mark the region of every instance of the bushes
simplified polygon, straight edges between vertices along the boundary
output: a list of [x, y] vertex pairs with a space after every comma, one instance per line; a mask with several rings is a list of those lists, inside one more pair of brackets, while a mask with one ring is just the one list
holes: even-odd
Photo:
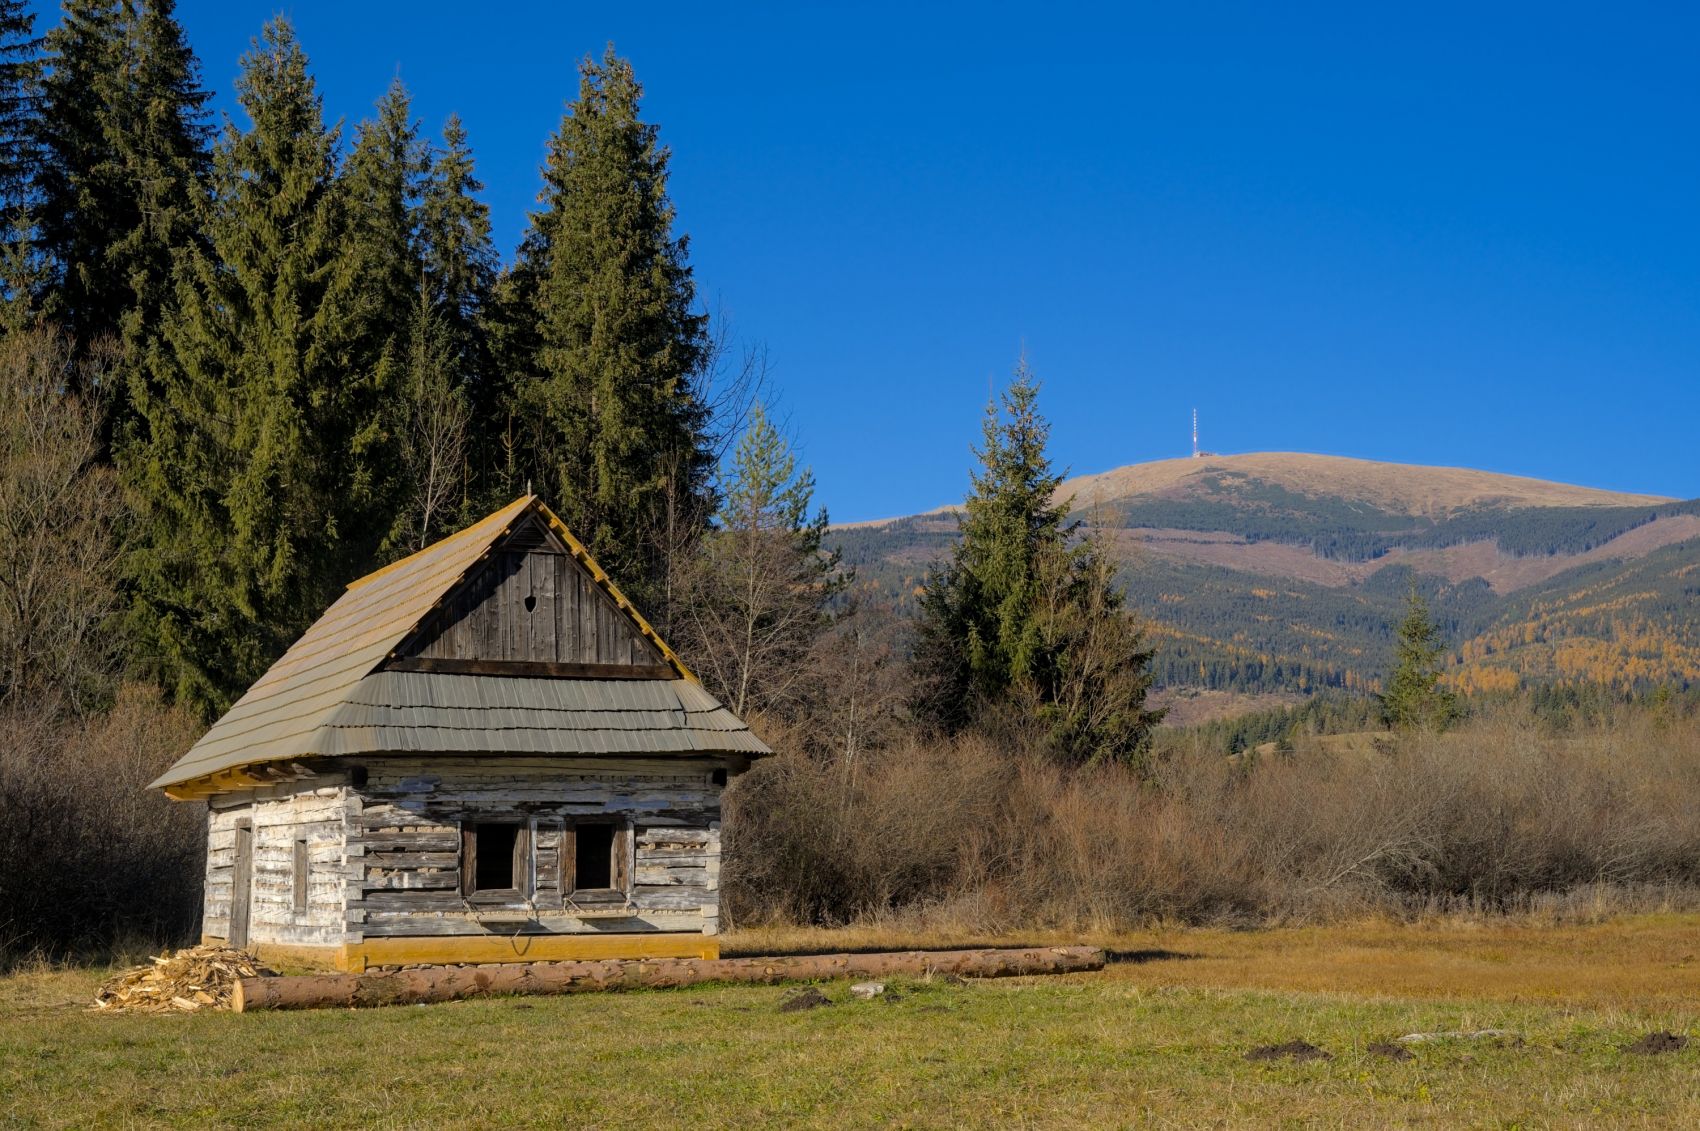
[[99, 956], [136, 941], [148, 945], [187, 938], [198, 924], [204, 831], [204, 807], [176, 803], [144, 787], [199, 736], [199, 725], [184, 713], [164, 708], [154, 692], [126, 687], [110, 712], [81, 723], [16, 709], [0, 717], [0, 968], [23, 956]]
[[918, 916], [969, 929], [1124, 927], [1154, 920], [1240, 923], [1438, 909], [1508, 910], [1561, 900], [1582, 889], [1643, 887], [1700, 892], [1700, 721], [1637, 713], [1584, 729], [1558, 730], [1510, 710], [1447, 735], [1366, 738], [1356, 745], [1302, 738], [1295, 754], [1249, 760], [1177, 744], [1144, 780], [1117, 766], [1064, 771], [1004, 740], [974, 733], [949, 741], [900, 743], [853, 766], [787, 752], [757, 766], [729, 794], [726, 896], [732, 921], [834, 923], [892, 915]]

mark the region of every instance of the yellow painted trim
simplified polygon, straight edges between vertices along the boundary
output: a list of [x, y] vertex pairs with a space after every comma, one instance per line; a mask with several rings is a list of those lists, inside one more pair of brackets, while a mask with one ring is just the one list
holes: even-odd
[[302, 967], [318, 970], [333, 970], [342, 971], [347, 969], [347, 947], [341, 944], [321, 946], [298, 944], [256, 943], [249, 946], [249, 951], [270, 967]]
[[215, 794], [276, 784], [278, 779], [261, 776], [251, 770], [251, 766], [258, 766], [266, 763], [255, 763], [248, 766], [225, 769], [212, 774], [163, 787], [163, 791], [168, 798], [181, 801], [205, 799]]
[[536, 500], [535, 507], [567, 545], [574, 558], [589, 571], [593, 578], [614, 600], [616, 604], [635, 624], [643, 635], [656, 645], [666, 659], [680, 674], [682, 678], [695, 682], [700, 682], [650, 624], [622, 593], [614, 581], [600, 566], [565, 524], [546, 504]]
[[364, 943], [347, 945], [347, 969], [356, 970], [372, 966], [672, 958], [718, 958], [718, 938], [699, 934], [655, 933], [614, 935], [520, 935], [369, 938]]
[[[720, 951], [717, 937], [675, 932], [613, 935], [457, 936], [375, 938], [362, 943], [315, 946], [298, 944], [251, 943], [247, 950], [266, 964], [361, 973], [373, 966], [379, 966], [679, 958], [718, 959]], [[225, 944], [225, 938], [202, 934], [202, 944]]]

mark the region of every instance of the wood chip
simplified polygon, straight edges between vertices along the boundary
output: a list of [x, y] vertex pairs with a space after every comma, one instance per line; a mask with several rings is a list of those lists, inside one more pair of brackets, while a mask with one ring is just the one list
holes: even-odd
[[149, 964], [120, 973], [103, 985], [90, 1008], [111, 1012], [193, 1012], [205, 1009], [229, 1009], [235, 980], [242, 977], [269, 976], [273, 973], [250, 954], [215, 945], [203, 945], [152, 958]]

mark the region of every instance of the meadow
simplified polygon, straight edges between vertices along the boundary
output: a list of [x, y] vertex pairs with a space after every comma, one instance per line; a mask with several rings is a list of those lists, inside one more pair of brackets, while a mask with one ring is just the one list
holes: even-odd
[[[961, 983], [894, 982], [895, 1000], [852, 1001], [844, 982], [821, 985], [830, 1005], [786, 1011], [794, 987], [719, 986], [627, 994], [471, 1001], [438, 1006], [265, 1015], [105, 1016], [85, 1007], [104, 970], [43, 967], [0, 978], [0, 1122], [15, 1127], [563, 1125], [824, 1126], [1673, 1126], [1700, 1123], [1700, 1045], [1656, 1056], [1625, 1050], [1650, 1032], [1700, 1033], [1700, 915], [1661, 913], [1574, 924], [1532, 917], [1386, 922], [1244, 931], [1179, 928], [1100, 936], [1116, 959], [1100, 974]], [[757, 931], [729, 938], [728, 954], [1006, 940], [915, 937], [884, 927], [836, 931]], [[1300, 1039], [1318, 1047], [1328, 1059], [1248, 1059], [1253, 1050]], [[1397, 1044], [1400, 1035], [1504, 1030], [1501, 1036]]]

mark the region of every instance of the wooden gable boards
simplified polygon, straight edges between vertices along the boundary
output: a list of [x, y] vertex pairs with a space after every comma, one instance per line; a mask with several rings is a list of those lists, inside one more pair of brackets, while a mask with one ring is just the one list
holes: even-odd
[[386, 670], [604, 678], [666, 679], [680, 676], [660, 643], [587, 558], [575, 555], [565, 538], [539, 513], [524, 516], [399, 648]]

